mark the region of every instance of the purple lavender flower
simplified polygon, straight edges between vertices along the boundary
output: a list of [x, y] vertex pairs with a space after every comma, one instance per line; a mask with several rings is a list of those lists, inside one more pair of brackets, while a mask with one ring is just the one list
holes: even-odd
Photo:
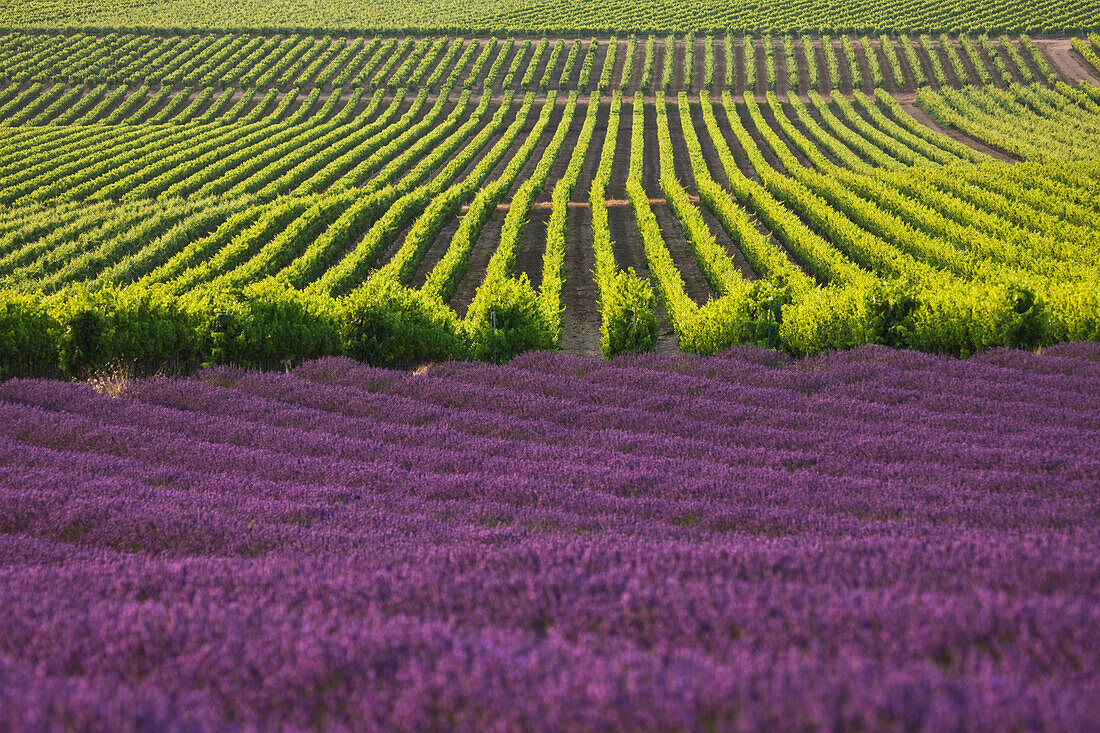
[[564, 355], [525, 354], [504, 367], [451, 362], [414, 374], [326, 358], [283, 375], [219, 368], [187, 380], [141, 379], [112, 399], [80, 384], [12, 379], [0, 389], [0, 729], [194, 730], [289, 729], [440, 730], [724, 730], [853, 728], [1089, 730], [1100, 712], [1100, 345], [1068, 344], [1034, 354], [997, 349], [966, 361], [872, 347], [798, 361], [758, 349], [738, 348], [716, 357], [633, 355], [602, 363]]

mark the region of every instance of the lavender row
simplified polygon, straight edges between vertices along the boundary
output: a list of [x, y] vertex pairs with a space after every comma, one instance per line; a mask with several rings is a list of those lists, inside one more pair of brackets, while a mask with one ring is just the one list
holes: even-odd
[[855, 728], [1088, 730], [1100, 711], [1100, 415], [1097, 405], [1100, 349], [1068, 344], [1043, 355], [994, 351], [968, 362], [871, 348], [795, 362], [769, 352], [741, 348], [711, 360], [645, 355], [604, 363], [554, 355], [525, 355], [506, 367], [447, 363], [416, 374], [375, 369], [336, 358], [308, 364], [287, 375], [213, 369], [192, 380], [142, 379], [112, 398], [81, 384], [15, 379], [0, 388], [0, 729], [723, 730]]

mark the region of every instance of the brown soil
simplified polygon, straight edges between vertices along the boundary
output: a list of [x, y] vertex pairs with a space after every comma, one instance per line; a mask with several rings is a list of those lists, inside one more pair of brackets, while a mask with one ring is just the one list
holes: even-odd
[[1036, 80], [1044, 80], [1043, 74], [1035, 63], [1030, 54], [1014, 39], [1011, 41], [1023, 59], [1025, 65], [1032, 73]]
[[[136, 92], [136, 88], [129, 88], [118, 101], [116, 104], [100, 112], [95, 118], [88, 121], [89, 124], [99, 123], [111, 115], [120, 106], [126, 103]], [[108, 90], [108, 95], [117, 90], [118, 89]], [[87, 111], [91, 112], [91, 108]]]
[[799, 77], [799, 92], [804, 94], [808, 93], [810, 82], [808, 62], [800, 38], [794, 38], [793, 40], [797, 72]]
[[[694, 62], [694, 90], [702, 89], [705, 83], [706, 61], [706, 46], [704, 38], [698, 38], [695, 43]], [[714, 66], [717, 67], [717, 61]]]
[[859, 65], [862, 78], [862, 91], [868, 93], [872, 93], [874, 88], [874, 82], [869, 63], [861, 43], [859, 41], [858, 37], [853, 38], [853, 46], [857, 60]]
[[[208, 111], [212, 105], [219, 101], [220, 94], [216, 91], [211, 97], [202, 104], [199, 107], [193, 114], [192, 119], [200, 117]], [[192, 99], [198, 95], [192, 95]], [[319, 100], [319, 104], [323, 101]]]
[[[332, 74], [330, 75], [330, 79], [336, 79], [347, 67], [355, 58], [358, 54], [358, 51], [353, 53], [346, 59], [338, 67], [334, 68]], [[353, 42], [351, 38], [347, 39], [347, 45]], [[325, 86], [331, 87], [331, 82]]]
[[470, 253], [468, 267], [465, 277], [460, 281], [449, 304], [458, 315], [464, 318], [468, 308], [484, 279], [489, 261], [497, 250], [501, 239], [501, 231], [506, 215], [505, 210], [497, 209], [487, 220]]
[[[513, 104], [500, 127], [455, 178], [456, 181], [461, 180], [470, 174], [470, 173], [497, 144], [510, 124], [519, 108], [519, 104]], [[477, 132], [471, 135], [471, 140], [491, 122], [496, 110], [500, 108], [493, 104], [486, 112]], [[445, 167], [461, 152], [461, 148], [449, 156], [437, 171]]]
[[[587, 204], [592, 183], [598, 169], [602, 147], [606, 134], [610, 109], [609, 105], [603, 105], [597, 115], [597, 120], [578, 178], [576, 186], [571, 197], [571, 202], [577, 205]], [[579, 127], [583, 127], [583, 118], [575, 124]], [[553, 184], [548, 183], [548, 188]]]
[[1076, 86], [1081, 81], [1087, 81], [1094, 86], [1100, 84], [1100, 72], [1084, 61], [1080, 55], [1072, 48], [1069, 39], [1035, 39], [1036, 45], [1045, 56], [1053, 69], [1062, 79], [1072, 86]]
[[26, 112], [28, 119], [21, 124], [26, 124], [50, 106], [54, 100], [64, 95], [69, 89], [68, 84], [58, 83], [45, 86], [39, 95], [26, 98], [13, 112], [13, 117]]
[[714, 72], [714, 87], [715, 92], [720, 92], [725, 89], [725, 82], [727, 70], [727, 55], [723, 40], [716, 38], [714, 42], [715, 74]]
[[[228, 124], [244, 117], [250, 113], [257, 105], [262, 97], [259, 93], [252, 93], [249, 99], [239, 113], [233, 120], [225, 119], [222, 121]], [[239, 98], [245, 96], [243, 89], [237, 93], [240, 95], [234, 103], [230, 105], [230, 109], [226, 110], [227, 114], [235, 105]], [[140, 108], [140, 103], [137, 108]], [[134, 112], [138, 111], [135, 108]]]
[[[541, 287], [546, 246], [548, 225], [552, 212], [550, 203], [534, 205], [528, 216], [517, 249], [515, 268], [515, 276], [526, 275], [533, 286], [537, 289]], [[566, 273], [567, 277], [574, 271], [566, 264]]]
[[[549, 201], [554, 187], [566, 171], [575, 148], [587, 113], [587, 105], [578, 103], [572, 121], [561, 148], [555, 160], [546, 183], [536, 200], [541, 201]], [[551, 140], [562, 117], [563, 110], [557, 107], [543, 136], [543, 141], [532, 156], [536, 163]], [[526, 180], [522, 175], [519, 180]]]
[[685, 67], [686, 57], [686, 47], [682, 40], [678, 38], [674, 41], [673, 48], [673, 65], [672, 69], [673, 77], [672, 91], [685, 89], [686, 77], [686, 71]]
[[[530, 85], [531, 88], [537, 90], [540, 82], [545, 73], [545, 70], [552, 52], [553, 45], [551, 42], [536, 60], [536, 70], [531, 80]], [[521, 82], [526, 73], [526, 67], [522, 75], [518, 74], [517, 83]], [[534, 54], [534, 48], [531, 53]]]
[[[357, 117], [361, 116], [366, 110], [370, 103], [372, 95], [368, 94], [363, 94], [360, 99], [354, 111], [354, 116]], [[389, 106], [384, 101], [379, 104], [378, 110], [379, 114]], [[407, 101], [401, 105], [407, 110], [408, 103]]]
[[931, 59], [920, 45], [918, 39], [914, 37], [910, 37], [910, 42], [912, 43], [918, 59], [920, 61], [922, 70], [929, 85], [934, 88], [939, 88], [932, 66]]
[[[631, 96], [640, 89], [642, 77], [644, 73], [645, 63], [645, 46], [648, 39], [644, 36], [637, 37], [634, 59], [632, 59], [632, 75], [629, 86], [627, 91]], [[624, 94], [624, 97], [628, 95]]]
[[[425, 250], [409, 283], [409, 287], [416, 289], [422, 288], [428, 276], [443, 257], [458, 228], [460, 217], [452, 216], [448, 220], [434, 240]], [[397, 250], [405, 238], [404, 232], [395, 242], [387, 252], [385, 260], [389, 259]]]
[[[608, 198], [617, 199], [626, 199], [626, 184], [629, 168], [633, 103], [624, 101], [620, 113], [619, 128], [617, 132], [615, 153], [606, 194]], [[596, 153], [591, 152], [592, 157], [599, 157]]]
[[[842, 145], [847, 145], [835, 136], [830, 128], [824, 121], [822, 114], [814, 104], [806, 104], [805, 107], [810, 118], [815, 121], [820, 128], [827, 134], [833, 136]], [[808, 137], [813, 140], [814, 136], [807, 133]], [[826, 97], [827, 102], [830, 100]]]
[[[669, 128], [669, 135], [672, 142], [674, 169], [676, 177], [687, 192], [692, 195], [697, 195], [697, 188], [685, 139], [683, 135], [678, 104], [674, 103], [667, 106], [667, 116]], [[694, 106], [699, 106], [697, 101]]]
[[1004, 85], [999, 72], [995, 68], [985, 51], [977, 40], [972, 37], [971, 42], [978, 54], [989, 74], [992, 80], [992, 85], [1003, 89]]
[[563, 307], [561, 348], [565, 352], [578, 355], [595, 357], [600, 355], [600, 337], [601, 317], [598, 294], [594, 279], [595, 263], [591, 224], [591, 209], [577, 206], [568, 208], [566, 249], [564, 266], [566, 274], [562, 289], [561, 298]]
[[[543, 156], [563, 117], [565, 106], [555, 105], [540, 138], [516, 179], [511, 185], [505, 200], [510, 201], [518, 187], [532, 176], [536, 167]], [[524, 143], [538, 119], [538, 114], [542, 111], [533, 108], [527, 123], [510, 150], [494, 171], [493, 178], [500, 175], [518, 152], [519, 147]], [[564, 172], [577, 138], [572, 136], [573, 145], [563, 145], [552, 168], [552, 176], [556, 170]], [[570, 135], [575, 129], [578, 134], [583, 122], [583, 114], [587, 111], [586, 106], [579, 105], [571, 123], [570, 132], [565, 139], [567, 144], [570, 140]], [[558, 178], [549, 178], [546, 186], [552, 186]]]
[[[458, 225], [458, 217], [451, 217], [445, 224], [441, 232], [425, 250], [413, 276], [412, 281], [416, 287], [421, 287], [431, 270], [442, 257]], [[503, 132], [502, 129], [488, 141], [479, 151], [473, 160], [453, 179], [459, 181], [466, 177], [495, 145]], [[407, 225], [401, 234], [396, 237], [380, 261], [388, 261], [398, 249], [403, 241], [408, 228]], [[485, 122], [489, 122], [490, 116], [487, 112]], [[449, 159], [458, 154], [456, 151]], [[440, 169], [446, 166], [445, 162]]]
[[[755, 57], [756, 84], [755, 89], [757, 93], [762, 93], [768, 89], [767, 75], [766, 70], [766, 56], [764, 48], [764, 39], [760, 39], [760, 42], [753, 41], [753, 50]], [[746, 78], [746, 89], [749, 89], [750, 81]]]
[[[783, 104], [782, 108], [788, 119], [797, 131], [816, 145], [817, 150], [831, 162], [838, 165], [841, 165], [838, 159], [822, 145], [817, 145], [812, 134], [802, 125], [791, 104]], [[784, 140], [789, 142], [789, 137], [784, 134], [781, 134]], [[795, 147], [792, 143], [790, 146], [794, 153]], [[799, 159], [804, 160], [800, 154]]]
[[[610, 89], [617, 88], [623, 71], [626, 65], [626, 61], [625, 57], [627, 42], [620, 39], [616, 45], [616, 55], [615, 60], [609, 80]], [[603, 68], [606, 64], [606, 52], [600, 64], [600, 75], [597, 79], [602, 78]]]
[[665, 46], [663, 37], [657, 37], [655, 47], [653, 59], [654, 59], [652, 74], [652, 89], [659, 90], [663, 88], [664, 62]]
[[[516, 41], [512, 46], [505, 54], [505, 58], [499, 71], [498, 75], [493, 84], [493, 90], [500, 93], [504, 92], [503, 83], [504, 79], [517, 53], [519, 53], [522, 46], [521, 41]], [[492, 58], [486, 68], [486, 74], [492, 62]], [[447, 78], [441, 76], [441, 81]]]
[[[755, 180], [759, 180], [757, 173], [734, 135], [727, 119], [725, 111], [721, 105], [716, 105], [714, 112], [718, 128], [723, 138], [722, 142], [732, 154], [739, 168], [744, 175]], [[743, 103], [739, 106], [743, 108]]]
[[[767, 124], [802, 165], [809, 168], [813, 167], [808, 158], [805, 157], [798, 147], [794, 145], [776, 121], [775, 116], [769, 104], [760, 105], [761, 114]], [[758, 142], [769, 150], [771, 149], [762, 139]]]
[[629, 203], [624, 201], [616, 205], [607, 205], [609, 231], [611, 236], [613, 250], [617, 266], [624, 271], [632, 267], [642, 277], [648, 277], [648, 272], [642, 273], [647, 265], [633, 213]]
[[[651, 105], [645, 104], [643, 115], [644, 147], [643, 152], [642, 183], [645, 189], [651, 196], [660, 191], [659, 179], [660, 175], [660, 164], [655, 111]], [[629, 165], [629, 156], [626, 161]]]
[[[745, 106], [746, 105], [737, 105], [737, 110], [741, 117], [742, 123], [748, 132], [756, 145], [763, 155], [768, 165], [778, 172], [783, 173], [785, 169], [781, 162], [764, 139]], [[761, 105], [761, 111], [766, 121], [768, 121], [767, 115], [770, 114], [765, 105]]]
[[706, 303], [714, 294], [712, 289], [695, 258], [692, 248], [672, 210], [668, 204], [650, 204], [656, 218], [666, 245], [674, 263], [683, 280], [685, 292], [690, 299], [698, 305]]
[[992, 40], [997, 50], [998, 55], [1002, 60], [1006, 67], [1013, 76], [1014, 80], [1018, 83], [1024, 83], [1022, 74], [1012, 59], [1008, 57], [997, 38], [993, 36]]
[[886, 91], [892, 94], [896, 94], [899, 90], [897, 83], [894, 77], [893, 70], [889, 63], [886, 53], [879, 39], [872, 39], [871, 44], [876, 53], [876, 58], [878, 62], [884, 78], [884, 87]]
[[[964, 85], [957, 77], [944, 49], [937, 39], [933, 39], [933, 47], [937, 55], [937, 57], [952, 87], [958, 88]], [[938, 82], [933, 81], [933, 84], [938, 86]]]
[[[143, 122], [154, 117], [158, 114], [173, 101], [175, 94], [169, 94], [155, 105], [142, 120], [132, 120], [133, 123]], [[150, 97], [155, 97], [159, 90], [150, 90]], [[271, 108], [274, 109], [274, 103]]]
[[701, 104], [695, 103], [690, 105], [692, 124], [700, 143], [700, 147], [709, 172], [714, 180], [729, 191], [729, 180], [717, 152], [715, 142], [708, 133], [702, 113]]
[[845, 94], [850, 96], [853, 92], [853, 86], [851, 72], [848, 61], [843, 51], [839, 39], [833, 39], [832, 43], [833, 47], [833, 52], [836, 58], [840, 77], [840, 91]]
[[744, 279], [749, 280], [759, 279], [759, 275], [754, 271], [744, 254], [726, 230], [719, 219], [708, 206], [700, 202], [695, 205], [699, 211], [709, 230], [715, 238], [716, 242], [722, 247]]
[[[483, 281], [489, 261], [499, 247], [502, 227], [507, 213], [506, 209], [498, 207], [484, 225], [470, 253], [467, 274], [458, 285], [449, 305], [463, 317], [478, 288]], [[543, 153], [557, 123], [561, 118], [561, 108], [556, 106], [539, 143], [513, 183], [506, 197], [508, 201], [519, 185], [530, 177]], [[485, 181], [495, 181], [503, 173], [525, 141], [538, 118], [538, 110], [533, 110], [526, 124], [509, 149]]]
[[826, 57], [826, 51], [820, 41], [815, 41], [814, 48], [815, 58], [818, 70], [819, 80], [819, 84], [818, 89], [819, 93], [828, 93], [831, 89], [831, 82]]
[[961, 142], [974, 149], [1002, 161], [1015, 162], [1015, 158], [1003, 152], [993, 148], [980, 141], [973, 139], [956, 129], [947, 129], [939, 126], [929, 114], [915, 104], [915, 103], [901, 103], [902, 108], [923, 125], [939, 133]]
[[789, 83], [789, 76], [785, 51], [780, 37], [773, 37], [772, 40], [777, 75], [776, 86], [776, 92], [781, 95], [792, 93], [797, 93], [797, 89], [791, 90]]
[[730, 56], [736, 64], [735, 75], [735, 89], [732, 91], [736, 94], [743, 94], [747, 87], [747, 83], [746, 70], [744, 62], [744, 55], [743, 40], [735, 43]]
[[[438, 77], [438, 81], [434, 87], [437, 91], [449, 77], [463, 54], [465, 49], [468, 44], [464, 43], [448, 62], [446, 67], [442, 74]], [[432, 74], [430, 73], [425, 76], [429, 76]]]
[[972, 62], [968, 54], [964, 50], [960, 42], [952, 38], [952, 44], [961, 62], [969, 77], [969, 79], [962, 85], [975, 85], [980, 84], [979, 78]]
[[[574, 63], [565, 86], [558, 88], [565, 89], [577, 89], [584, 60], [587, 53], [588, 39], [579, 38], [574, 41], [578, 44], [578, 49]], [[563, 64], [568, 55], [570, 44], [567, 44], [562, 56]]]
[[[358, 183], [360, 188], [367, 186], [382, 172], [392, 159], [404, 153], [403, 149], [392, 150], [389, 156], [376, 161], [373, 166]], [[386, 141], [386, 145], [405, 134], [412, 127], [420, 121], [415, 119], [410, 121], [409, 126], [398, 131], [393, 137]], [[454, 105], [446, 105], [440, 114], [437, 125], [443, 122], [453, 109]], [[409, 162], [406, 167], [406, 171], [418, 164], [426, 155], [430, 155], [433, 151], [428, 150], [425, 154]], [[401, 179], [402, 173], [390, 178], [390, 182], [395, 182]], [[372, 155], [378, 154], [376, 150]], [[359, 161], [355, 161], [357, 166]]]
[[[869, 114], [862, 104], [852, 102], [851, 106], [858, 118], [872, 128], [877, 127], [876, 123], [871, 118]], [[837, 115], [839, 119], [843, 120], [846, 125], [855, 130], [855, 126], [849, 121], [847, 116], [841, 110], [837, 109]], [[856, 130], [857, 134], [861, 134]]]
[[[280, 122], [284, 122], [295, 116], [304, 105], [306, 100], [304, 96], [300, 95], [295, 97], [286, 109], [283, 115], [278, 121]], [[283, 94], [279, 94], [279, 101], [283, 100], [287, 95]], [[322, 100], [318, 99], [318, 103], [322, 103]]]

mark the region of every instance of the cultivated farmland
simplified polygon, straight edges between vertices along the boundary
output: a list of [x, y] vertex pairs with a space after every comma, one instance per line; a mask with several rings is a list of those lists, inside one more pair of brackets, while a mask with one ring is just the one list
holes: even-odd
[[993, 346], [1033, 346], [1100, 336], [1100, 251], [1095, 224], [1100, 126], [1100, 77], [1091, 48], [1098, 36], [1049, 41], [1022, 35], [681, 35], [496, 38], [224, 33], [168, 34], [12, 31], [2, 36], [0, 159], [0, 295], [24, 339], [7, 345], [7, 370], [37, 372], [49, 364], [71, 374], [120, 360], [152, 365], [226, 361], [265, 364], [338, 353], [376, 362], [455, 358], [502, 360], [531, 347], [591, 355], [655, 349], [713, 354], [733, 344], [759, 344], [801, 354], [871, 343], [966, 355]]
[[0, 0], [0, 730], [335, 730], [404, 731], [1091, 730], [1100, 716], [1100, 99], [1100, 7], [1094, 2], [748, 2], [744, 0], [499, 0], [487, 2], [384, 0]]
[[309, 363], [290, 374], [257, 374], [221, 367], [190, 380], [140, 380], [113, 398], [77, 384], [16, 379], [0, 386], [0, 561], [1, 726], [13, 730], [59, 720], [103, 730], [303, 728], [378, 730], [735, 730], [867, 728], [1085, 730], [1100, 712], [1097, 491], [1100, 480], [1100, 348], [1074, 344], [1035, 354], [994, 350], [969, 361], [873, 347], [790, 363], [781, 354], [743, 347], [715, 358], [637, 354], [606, 363], [564, 355], [522, 355], [505, 367], [455, 362], [417, 374], [373, 368], [342, 359]]

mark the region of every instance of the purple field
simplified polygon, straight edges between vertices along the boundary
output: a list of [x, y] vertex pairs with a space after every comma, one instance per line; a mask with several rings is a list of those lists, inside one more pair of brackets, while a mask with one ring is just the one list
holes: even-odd
[[758, 349], [737, 349], [712, 359], [650, 355], [600, 362], [562, 355], [522, 355], [506, 367], [453, 362], [413, 373], [372, 368], [340, 358], [308, 363], [288, 374], [212, 369], [187, 380], [131, 381], [116, 399], [77, 383], [17, 379], [0, 385], [0, 730], [93, 729], [704, 730], [780, 729], [1095, 730], [1100, 703], [1100, 345], [1068, 344], [1036, 354], [1000, 350], [965, 361], [874, 347], [799, 361]]

